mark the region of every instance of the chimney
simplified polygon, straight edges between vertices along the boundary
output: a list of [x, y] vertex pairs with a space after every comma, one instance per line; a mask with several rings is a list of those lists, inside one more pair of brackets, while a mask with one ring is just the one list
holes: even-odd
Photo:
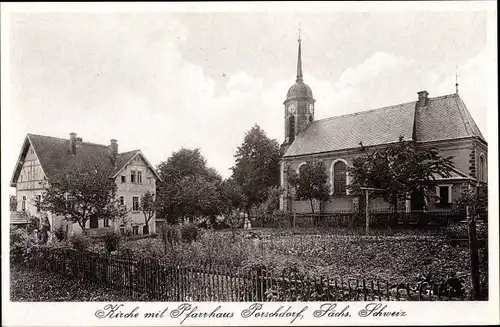
[[70, 132], [69, 147], [69, 151], [71, 155], [76, 155], [76, 146], [77, 134], [73, 132], [71, 134]]
[[111, 154], [111, 156], [113, 160], [116, 160], [118, 155], [118, 144], [116, 139], [112, 139], [111, 138], [109, 147]]
[[424, 90], [424, 91], [417, 92], [418, 96], [418, 106], [421, 107], [426, 106], [428, 101], [428, 97], [429, 93], [428, 92]]

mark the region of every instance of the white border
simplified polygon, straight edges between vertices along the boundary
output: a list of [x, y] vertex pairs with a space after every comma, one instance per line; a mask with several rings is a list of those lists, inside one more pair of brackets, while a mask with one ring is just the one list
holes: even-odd
[[[274, 2], [258, 3], [254, 2], [210, 3], [32, 3], [1, 3], [1, 77], [2, 135], [8, 130], [10, 118], [9, 97], [9, 12], [94, 12], [98, 13], [123, 12], [156, 12], [160, 11], [197, 12], [320, 12], [359, 11], [382, 12], [488, 11], [488, 43], [492, 55], [490, 80], [484, 83], [490, 87], [488, 113], [488, 138], [489, 143], [488, 168], [489, 191], [491, 199], [498, 199], [498, 146], [497, 142], [498, 100], [496, 91], [498, 87], [497, 70], [497, 13], [494, 1], [476, 1], [410, 2], [395, 1], [390, 3], [374, 2], [338, 2], [334, 3], [318, 2], [294, 2], [282, 3]], [[355, 316], [347, 320], [343, 318], [317, 319], [312, 317], [313, 308], [319, 307], [320, 303], [292, 303], [294, 310], [309, 306], [304, 319], [293, 323], [297, 325], [333, 325], [337, 324], [394, 325], [419, 324], [423, 325], [446, 324], [469, 325], [499, 323], [498, 244], [498, 201], [490, 201], [489, 249], [490, 279], [489, 287], [490, 293], [488, 302], [429, 302], [415, 303], [395, 302], [389, 303], [391, 310], [405, 310], [408, 316], [396, 318], [375, 318], [369, 319]], [[8, 255], [8, 237], [2, 237], [2, 296], [2, 325], [11, 326], [46, 326], [149, 325], [153, 326], [166, 325], [178, 325], [179, 321], [175, 319], [141, 320], [134, 321], [123, 319], [99, 320], [94, 313], [105, 305], [102, 303], [9, 303], [9, 282]], [[222, 309], [235, 311], [235, 317], [231, 319], [188, 320], [182, 325], [250, 325], [289, 324], [288, 319], [244, 319], [238, 314], [250, 304], [242, 303], [221, 303]], [[128, 308], [138, 306], [149, 311], [160, 310], [167, 306], [171, 309], [177, 304], [169, 303], [127, 303]], [[8, 139], [1, 137], [2, 161], [11, 162], [10, 153], [17, 153], [16, 145], [10, 144]], [[2, 203], [8, 203], [10, 172], [3, 170], [2, 175]], [[2, 210], [2, 232], [5, 236], [9, 232], [8, 205], [3, 205]], [[197, 303], [201, 311], [208, 311], [216, 307], [216, 303]], [[354, 314], [365, 305], [360, 302], [350, 302], [351, 310]], [[275, 309], [285, 303], [267, 303], [266, 308]]]

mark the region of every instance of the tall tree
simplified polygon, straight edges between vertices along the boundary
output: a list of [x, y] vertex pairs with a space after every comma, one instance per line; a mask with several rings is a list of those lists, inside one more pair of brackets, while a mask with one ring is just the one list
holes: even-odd
[[410, 199], [411, 195], [420, 196], [424, 198], [428, 201], [430, 197], [429, 193], [429, 189], [437, 176], [445, 178], [450, 176], [450, 172], [454, 166], [452, 161], [452, 157], [441, 157], [438, 150], [433, 148], [418, 150], [413, 142], [405, 142], [401, 136], [398, 142], [381, 149], [370, 150], [361, 144], [361, 150], [365, 155], [354, 159], [353, 166], [348, 168], [351, 179], [349, 189], [354, 193], [361, 193], [361, 188], [366, 187], [386, 190], [382, 194], [388, 198], [395, 209], [397, 210], [398, 200], [405, 200]]
[[314, 210], [313, 200], [323, 201], [328, 199], [329, 195], [327, 183], [327, 178], [326, 169], [323, 161], [316, 160], [306, 161], [308, 162], [301, 166], [299, 172], [291, 171], [288, 172], [289, 180], [289, 184], [295, 188], [295, 193], [298, 200], [309, 200], [312, 214]]
[[221, 205], [223, 213], [227, 216], [232, 215], [234, 211], [238, 211], [245, 207], [246, 200], [241, 187], [231, 178], [227, 178], [229, 179], [224, 180], [221, 186], [221, 199], [222, 203]]
[[257, 204], [264, 202], [268, 196], [268, 189], [273, 186], [279, 186], [280, 172], [279, 165], [282, 155], [278, 142], [276, 140], [268, 138], [265, 133], [258, 125], [254, 125], [245, 135], [243, 143], [239, 146], [235, 155], [236, 162], [234, 167], [232, 167], [232, 177], [237, 184], [241, 187], [246, 199], [246, 211], [249, 212], [251, 207]]
[[187, 218], [191, 221], [198, 216], [213, 218], [220, 213], [220, 189], [222, 182], [222, 178], [214, 169], [207, 167], [206, 162], [198, 149], [186, 149], [184, 148], [172, 154], [172, 155], [166, 162], [162, 162], [157, 168], [162, 179], [158, 184], [157, 204], [158, 208], [158, 215], [166, 218], [171, 223], [176, 223], [179, 219], [183, 220]]
[[116, 185], [113, 179], [110, 178], [111, 174], [111, 170], [97, 163], [91, 163], [79, 162], [71, 165], [50, 181], [41, 203], [37, 203], [41, 210], [50, 212], [64, 217], [64, 219], [79, 224], [84, 234], [88, 233], [86, 225], [87, 221], [96, 220], [106, 218], [113, 219], [116, 214]]

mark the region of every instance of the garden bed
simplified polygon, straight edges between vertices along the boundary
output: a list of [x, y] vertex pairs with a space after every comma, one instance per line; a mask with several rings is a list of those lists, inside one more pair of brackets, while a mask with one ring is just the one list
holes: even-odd
[[12, 264], [10, 268], [10, 300], [14, 302], [76, 302], [99, 301], [107, 302], [112, 301], [125, 301], [130, 300], [128, 296], [121, 293], [109, 287], [104, 287], [87, 283], [79, 280], [67, 278], [41, 270], [30, 269], [25, 266], [17, 264]]

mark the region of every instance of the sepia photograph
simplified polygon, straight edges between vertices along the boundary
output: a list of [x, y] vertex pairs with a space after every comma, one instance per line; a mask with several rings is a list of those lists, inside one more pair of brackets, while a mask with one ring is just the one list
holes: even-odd
[[[2, 286], [9, 305], [58, 303], [76, 306], [79, 302], [94, 303], [92, 326], [105, 318], [131, 318], [142, 309], [124, 310], [125, 303], [171, 303], [163, 312], [139, 315], [150, 318], [187, 316], [183, 324], [207, 324], [200, 318], [227, 318], [224, 323], [239, 324], [240, 318], [287, 317], [284, 323], [305, 324], [307, 318], [332, 317], [404, 316], [408, 313], [393, 308], [390, 303], [461, 303], [498, 301], [498, 205], [491, 194], [498, 196], [497, 101], [496, 82], [497, 48], [492, 42], [492, 19], [496, 22], [496, 10], [472, 10], [471, 3], [448, 10], [425, 10], [439, 2], [423, 2], [409, 11], [378, 1], [378, 10], [272, 10], [249, 2], [247, 11], [242, 6], [213, 3], [213, 7], [185, 3], [181, 10], [122, 10], [125, 6], [77, 6], [81, 11], [58, 6], [12, 7], [2, 4]], [[225, 303], [241, 303], [234, 316]], [[266, 302], [278, 302], [271, 313], [265, 312]], [[18, 325], [13, 312], [5, 325]], [[351, 306], [364, 301], [357, 313]], [[214, 301], [213, 310], [202, 306]], [[295, 302], [307, 303], [297, 307], [288, 306]], [[299, 1], [292, 8], [308, 5]]]

